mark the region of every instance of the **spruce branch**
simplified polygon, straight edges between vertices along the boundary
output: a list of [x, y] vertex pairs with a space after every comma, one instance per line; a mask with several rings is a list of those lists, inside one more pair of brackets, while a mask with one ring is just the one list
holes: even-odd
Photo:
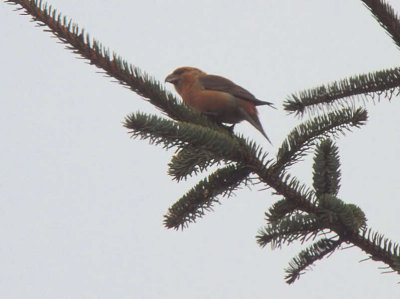
[[318, 199], [318, 217], [323, 221], [327, 228], [329, 228], [335, 231], [339, 234], [347, 234], [348, 232], [357, 233], [361, 228], [366, 227], [367, 220], [365, 214], [360, 208], [353, 204], [347, 204], [335, 196], [331, 194], [322, 194]]
[[203, 150], [189, 145], [182, 148], [177, 154], [172, 157], [171, 162], [167, 165], [169, 166], [168, 173], [171, 176], [177, 181], [186, 180], [188, 176], [192, 176], [204, 171], [209, 167], [215, 164], [219, 164], [222, 162], [212, 152]]
[[215, 155], [222, 157], [228, 161], [230, 160], [239, 161], [243, 158], [243, 152], [241, 149], [240, 143], [237, 138], [234, 138], [226, 132], [219, 132], [206, 127], [202, 127], [192, 123], [176, 122], [153, 115], [152, 116], [138, 112], [125, 117], [124, 126], [128, 129], [133, 138], [148, 139], [152, 144], [161, 145], [168, 150], [173, 147], [182, 148], [189, 145], [202, 149], [206, 151], [210, 151]]
[[382, 262], [389, 266], [394, 272], [400, 273], [400, 245], [384, 237], [383, 235], [373, 231], [369, 228], [363, 227], [359, 233], [340, 234], [338, 240], [327, 239], [323, 239], [314, 244], [302, 252], [289, 263], [289, 268], [286, 269], [287, 274], [286, 279], [287, 283], [291, 284], [303, 274], [307, 267], [311, 266], [316, 261], [322, 258], [336, 249], [343, 243], [352, 244], [359, 248], [370, 256], [372, 260]]
[[296, 94], [293, 94], [286, 99], [283, 105], [285, 110], [291, 113], [302, 116], [306, 112], [324, 111], [326, 109], [331, 110], [340, 106], [351, 106], [356, 96], [360, 97], [365, 100], [384, 97], [390, 99], [395, 95], [397, 96], [400, 92], [400, 67], [375, 72], [351, 77], [325, 85], [322, 85], [315, 88], [302, 91]]
[[282, 218], [269, 224], [262, 229], [256, 237], [258, 243], [261, 247], [265, 247], [267, 244], [271, 244], [271, 249], [280, 248], [285, 244], [289, 245], [291, 243], [298, 240], [302, 243], [309, 239], [309, 238], [316, 237], [321, 230], [322, 224], [316, 216], [312, 215], [306, 215], [299, 213], [295, 213], [295, 214]]
[[367, 117], [367, 110], [360, 108], [354, 110], [350, 108], [346, 108], [341, 110], [318, 116], [299, 125], [292, 130], [279, 148], [277, 155], [277, 159], [275, 167], [278, 171], [281, 171], [302, 159], [312, 147], [315, 143], [317, 139], [340, 133], [344, 134], [345, 130], [350, 131], [353, 126], [357, 128], [365, 124]]
[[246, 166], [253, 168], [252, 169], [258, 176], [260, 181], [266, 184], [273, 189], [276, 195], [282, 195], [285, 199], [280, 201], [281, 206], [279, 208], [281, 212], [285, 209], [284, 205], [287, 205], [287, 209], [292, 210], [294, 205], [296, 210], [315, 214], [318, 210], [316, 198], [313, 190], [309, 189], [305, 185], [300, 183], [296, 178], [284, 173], [277, 173], [274, 166], [267, 167], [263, 167], [261, 163], [257, 168], [256, 164]]
[[[383, 262], [400, 274], [399, 246], [383, 236], [366, 228], [366, 219], [364, 213], [356, 205], [346, 204], [334, 196], [340, 184], [334, 182], [339, 172], [330, 175], [327, 180], [332, 182], [323, 185], [319, 181], [315, 192], [285, 173], [285, 167], [298, 161], [313, 144], [317, 138], [362, 125], [367, 120], [366, 112], [362, 109], [345, 109], [323, 117], [316, 118], [303, 128], [293, 133], [282, 147], [277, 159], [279, 164], [272, 165], [260, 146], [241, 137], [229, 135], [226, 131], [206, 118], [182, 105], [157, 81], [130, 64], [95, 40], [91, 39], [85, 31], [42, 1], [24, 0], [17, 1], [7, 0], [5, 2], [18, 5], [37, 22], [39, 26], [48, 26], [46, 30], [54, 34], [75, 53], [80, 55], [94, 65], [104, 70], [106, 74], [148, 100], [175, 121], [139, 113], [126, 117], [125, 125], [134, 137], [142, 138], [168, 149], [174, 147], [179, 151], [177, 160], [173, 161], [175, 179], [182, 179], [213, 164], [221, 161], [229, 165], [215, 172], [200, 182], [172, 206], [165, 217], [165, 225], [170, 228], [182, 228], [202, 216], [218, 202], [217, 196], [228, 196], [242, 184], [247, 184], [249, 173], [258, 174], [258, 179], [284, 198], [265, 214], [272, 220], [261, 244], [274, 242], [275, 246], [315, 235], [322, 228], [326, 228], [338, 235], [338, 240], [326, 239], [319, 240], [293, 260], [288, 271], [287, 281], [291, 283], [296, 280], [304, 269], [334, 250], [343, 242], [353, 244], [363, 250], [375, 260]], [[330, 105], [346, 105], [348, 99], [359, 95], [365, 97], [385, 94], [389, 98], [400, 89], [400, 68], [357, 76], [293, 95], [285, 102], [285, 109], [290, 112], [300, 114], [309, 109], [316, 109]], [[398, 18], [384, 1], [364, 0], [383, 27], [387, 30], [398, 45]], [[344, 117], [354, 120], [340, 125], [338, 119]], [[192, 154], [189, 149], [196, 149]]]
[[[349, 204], [345, 208], [339, 203], [335, 208], [335, 203], [329, 203], [328, 206], [333, 210], [341, 212], [340, 222], [337, 217], [332, 221], [325, 221], [324, 227], [337, 234], [342, 241], [354, 245], [358, 247], [372, 257], [376, 261], [380, 261], [384, 263], [394, 271], [400, 273], [400, 263], [399, 246], [393, 242], [376, 233], [371, 233], [371, 230], [367, 230], [365, 223], [364, 213], [356, 206]], [[262, 181], [268, 184], [271, 188], [275, 189], [276, 193], [284, 196], [287, 203], [293, 203], [297, 208], [288, 206], [288, 214], [296, 210], [315, 215], [324, 216], [318, 201], [316, 201], [313, 191], [309, 190], [294, 179], [277, 173], [272, 168], [268, 168], [263, 170], [259, 170], [257, 173]], [[282, 199], [280, 209], [284, 214], [284, 207], [285, 203]], [[326, 215], [329, 216], [329, 211], [325, 209]], [[295, 273], [301, 274], [302, 269]], [[343, 208], [344, 213], [339, 210]], [[294, 278], [290, 283], [294, 282]], [[354, 228], [359, 228], [359, 231]]]
[[340, 170], [340, 164], [337, 146], [329, 139], [325, 139], [316, 147], [314, 159], [313, 170], [313, 186], [317, 197], [318, 197], [324, 194], [328, 194], [337, 195], [340, 188], [340, 179], [341, 175]]
[[197, 218], [201, 218], [205, 213], [206, 211], [210, 211], [215, 204], [219, 203], [218, 196], [226, 197], [229, 198], [234, 190], [236, 190], [242, 183], [247, 184], [247, 178], [250, 172], [248, 168], [236, 165], [230, 165], [226, 167], [219, 169], [209, 176], [201, 181], [189, 191], [170, 208], [164, 218], [164, 225], [168, 228], [182, 229], [188, 226], [188, 223], [195, 222]]
[[365, 5], [371, 12], [382, 27], [387, 31], [388, 35], [392, 38], [396, 45], [400, 48], [400, 19], [391, 6], [386, 1], [380, 0], [361, 0]]
[[162, 145], [164, 149], [176, 148], [179, 150], [191, 148], [195, 148], [201, 151], [210, 152], [219, 161], [224, 161], [225, 163], [236, 162], [246, 165], [253, 165], [255, 162], [263, 168], [268, 167], [272, 160], [267, 160], [268, 154], [263, 152], [261, 147], [252, 141], [246, 140], [240, 136], [232, 135], [226, 131], [218, 131], [205, 127], [190, 123], [180, 122], [176, 122], [153, 115], [149, 115], [139, 112], [125, 117], [124, 125], [129, 131], [131, 137], [149, 140], [151, 144]]
[[272, 224], [276, 223], [281, 220], [281, 219], [290, 215], [296, 211], [297, 207], [296, 203], [292, 201], [285, 198], [282, 199], [276, 202], [269, 208], [267, 212], [265, 212], [265, 216], [267, 221]]
[[370, 228], [365, 227], [361, 230], [359, 234], [355, 235], [344, 236], [343, 240], [353, 244], [362, 250], [370, 256], [372, 260], [376, 261], [380, 261], [384, 263], [390, 267], [394, 271], [400, 274], [400, 245], [394, 242], [387, 238], [382, 234], [375, 232]]
[[[216, 164], [219, 165], [222, 163], [229, 163], [229, 160], [224, 159], [224, 156], [216, 156], [215, 152], [205, 150], [202, 148], [189, 145], [186, 145], [178, 151], [178, 153], [172, 157], [169, 167], [168, 174], [172, 176], [175, 180], [179, 181], [193, 175], [204, 171], [208, 168]], [[269, 165], [272, 161], [271, 159], [267, 159], [268, 154], [263, 152], [261, 147], [254, 142], [243, 138], [243, 136], [231, 135], [238, 140], [241, 146], [251, 150], [246, 156], [250, 157], [254, 155], [256, 159], [259, 159], [265, 166]]]
[[291, 284], [295, 282], [295, 280], [299, 279], [300, 275], [304, 274], [304, 271], [317, 261], [323, 259], [327, 255], [331, 253], [340, 246], [342, 242], [340, 239], [336, 240], [328, 239], [324, 238], [319, 240], [304, 250], [299, 253], [289, 264], [289, 267], [284, 271], [288, 274], [285, 277], [287, 283]]
[[6, 0], [5, 2], [20, 6], [20, 10], [24, 10], [24, 14], [29, 14], [36, 23], [41, 27], [47, 26], [46, 31], [51, 33], [75, 53], [88, 60], [90, 64], [104, 70], [105, 74], [115, 79], [124, 86], [129, 88], [136, 93], [147, 100], [174, 120], [190, 122], [213, 128], [217, 130], [224, 130], [216, 124], [200, 114], [185, 106], [179, 103], [177, 99], [164, 88], [163, 84], [158, 81], [136, 67], [129, 63], [114, 52], [112, 52], [95, 39], [90, 38], [89, 34], [87, 33], [71, 20], [64, 16], [51, 6], [40, 0]]

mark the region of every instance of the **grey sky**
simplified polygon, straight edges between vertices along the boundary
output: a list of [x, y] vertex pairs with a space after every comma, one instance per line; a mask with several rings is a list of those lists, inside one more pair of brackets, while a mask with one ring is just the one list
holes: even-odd
[[[340, 251], [319, 263], [291, 287], [284, 282], [284, 269], [289, 261], [302, 247], [297, 244], [282, 250], [260, 249], [255, 242], [257, 231], [264, 223], [264, 212], [277, 198], [257, 187], [238, 191], [236, 197], [222, 201], [222, 205], [182, 232], [164, 229], [162, 222], [165, 212], [198, 178], [177, 184], [167, 174], [167, 164], [172, 154], [142, 141], [130, 139], [121, 123], [126, 115], [137, 110], [160, 115], [157, 110], [134, 93], [97, 73], [98, 69], [85, 63], [29, 21], [29, 17], [17, 15], [12, 6], [2, 3], [0, 11], [0, 66], [0, 82], [2, 98], [0, 102], [0, 238], [0, 298], [293, 298], [400, 298], [399, 276], [395, 274], [380, 274], [382, 264], [370, 261], [359, 263], [366, 255], [356, 248]], [[162, 81], [175, 67], [190, 65], [211, 73], [228, 77], [262, 99], [274, 102], [279, 107], [288, 94], [348, 76], [398, 66], [400, 61], [400, 52], [360, 1], [337, 0], [281, 1], [174, 1], [80, 1], [52, 0], [50, 3], [87, 30], [91, 35], [135, 65]], [[341, 199], [361, 207], [367, 216], [369, 225], [395, 241], [400, 241], [398, 176], [400, 144], [399, 118], [400, 104], [397, 97], [390, 103], [384, 99], [376, 105], [368, 103], [369, 120], [367, 126], [338, 140], [342, 164]], [[274, 155], [280, 142], [299, 120], [282, 112], [260, 107], [260, 120], [275, 146], [269, 145], [259, 132], [245, 122], [234, 129], [255, 139]], [[311, 184], [311, 165], [309, 159], [292, 170], [303, 183]], [[400, 12], [400, 2], [391, 0], [395, 8]]]

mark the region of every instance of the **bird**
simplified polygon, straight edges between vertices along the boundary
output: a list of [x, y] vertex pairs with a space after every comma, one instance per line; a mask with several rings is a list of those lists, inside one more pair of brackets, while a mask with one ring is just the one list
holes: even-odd
[[173, 84], [177, 92], [182, 98], [183, 102], [194, 110], [209, 117], [219, 123], [225, 123], [232, 124], [231, 130], [233, 130], [234, 125], [244, 120], [248, 121], [254, 127], [272, 144], [264, 130], [259, 119], [256, 106], [267, 105], [275, 109], [273, 103], [257, 99], [256, 97], [247, 90], [236, 84], [230, 80], [221, 76], [208, 74], [197, 68], [193, 67], [179, 67], [165, 78], [165, 82]]

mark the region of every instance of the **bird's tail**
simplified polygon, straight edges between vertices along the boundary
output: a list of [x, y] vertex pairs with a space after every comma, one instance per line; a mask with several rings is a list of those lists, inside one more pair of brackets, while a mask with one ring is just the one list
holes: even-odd
[[258, 114], [251, 114], [243, 108], [240, 108], [240, 110], [245, 119], [246, 120], [258, 130], [268, 141], [272, 146], [272, 143], [269, 138], [265, 132], [257, 115]]

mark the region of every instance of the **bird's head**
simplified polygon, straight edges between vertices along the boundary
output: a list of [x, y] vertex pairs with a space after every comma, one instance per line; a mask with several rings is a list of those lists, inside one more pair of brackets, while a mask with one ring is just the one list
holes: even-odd
[[172, 83], [176, 87], [180, 85], [184, 82], [186, 81], [190, 81], [192, 79], [196, 79], [200, 76], [205, 74], [204, 72], [199, 69], [192, 67], [180, 67], [175, 70], [165, 78], [165, 82]]

